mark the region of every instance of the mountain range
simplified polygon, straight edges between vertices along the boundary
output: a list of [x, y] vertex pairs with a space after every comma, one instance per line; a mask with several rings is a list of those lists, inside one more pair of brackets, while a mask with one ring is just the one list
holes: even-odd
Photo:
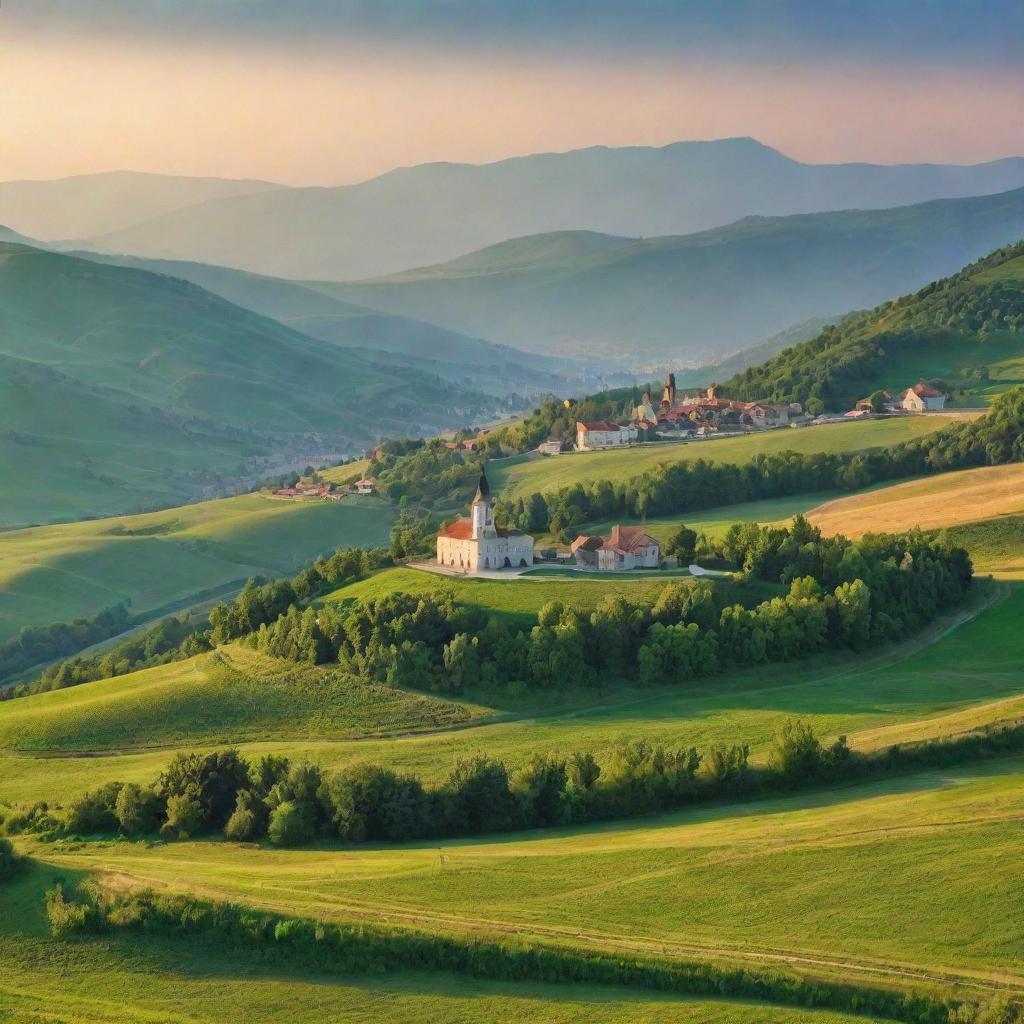
[[[996, 193], [1024, 186], [1024, 159], [1012, 158], [972, 166], [839, 164], [813, 165], [797, 162], [751, 138], [681, 143], [660, 147], [594, 148], [519, 157], [484, 165], [437, 163], [398, 169], [362, 183], [335, 187], [282, 188], [263, 182], [192, 183], [193, 202], [185, 204], [186, 185], [179, 179], [113, 181], [72, 179], [51, 183], [12, 183], [20, 202], [4, 204], [0, 191], [0, 220], [20, 232], [39, 237], [84, 239], [83, 248], [151, 257], [195, 260], [290, 278], [357, 279], [445, 261], [507, 239], [532, 234], [582, 230], [633, 237], [694, 233], [754, 215], [772, 216], [843, 209], [896, 207], [932, 199]], [[132, 199], [113, 203], [104, 197], [120, 189]], [[169, 209], [144, 211], [158, 202], [171, 203]], [[32, 184], [32, 205], [22, 198]], [[70, 209], [64, 194], [77, 197]]]
[[1024, 236], [1024, 188], [989, 196], [938, 200], [897, 208], [746, 218], [728, 226], [689, 235], [631, 239], [583, 231], [514, 239], [446, 263], [363, 282], [309, 282], [310, 286], [349, 302], [412, 317], [531, 351], [649, 363], [657, 359], [713, 362], [807, 319], [870, 306], [949, 274], [991, 250]]
[[7, 483], [0, 491], [0, 526], [113, 513], [180, 502], [267, 471], [279, 471], [301, 458], [351, 453], [382, 434], [428, 433], [495, 414], [497, 402], [369, 351], [347, 348], [311, 337], [179, 279], [11, 243], [0, 243], [0, 472]]

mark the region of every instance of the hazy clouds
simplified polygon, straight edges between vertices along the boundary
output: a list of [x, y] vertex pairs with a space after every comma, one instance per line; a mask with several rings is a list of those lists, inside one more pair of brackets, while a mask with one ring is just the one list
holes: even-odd
[[661, 144], [684, 138], [750, 135], [806, 160], [975, 161], [1024, 151], [1024, 4], [946, 0], [641, 2], [391, 0], [4, 0], [0, 20], [0, 177], [49, 176], [118, 167], [329, 184], [360, 179], [397, 165], [440, 159], [483, 161], [526, 152], [600, 144]]

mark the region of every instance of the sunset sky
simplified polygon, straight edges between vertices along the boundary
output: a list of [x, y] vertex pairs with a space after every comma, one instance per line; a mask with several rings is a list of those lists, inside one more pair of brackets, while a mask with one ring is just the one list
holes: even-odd
[[790, 0], [583, 2], [579, 0], [433, 0], [333, 0], [2, 0], [0, 27], [0, 178], [49, 177], [119, 168], [187, 174], [264, 178], [293, 184], [339, 184], [363, 179], [397, 166], [436, 160], [482, 162], [533, 152], [596, 145], [660, 145], [683, 139], [751, 135], [803, 161], [973, 162], [1024, 153], [1024, 3], [962, 0]]

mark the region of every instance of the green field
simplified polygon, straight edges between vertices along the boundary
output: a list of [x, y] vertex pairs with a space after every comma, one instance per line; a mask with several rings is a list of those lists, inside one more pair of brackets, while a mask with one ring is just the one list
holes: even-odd
[[11, 1024], [245, 1024], [258, 1020], [321, 1024], [326, 1020], [370, 1024], [383, 1020], [435, 1024], [501, 1024], [512, 1019], [527, 1019], [550, 1024], [612, 1024], [624, 1020], [671, 1024], [852, 1024], [867, 1018], [830, 1013], [758, 1006], [734, 1001], [690, 1000], [663, 994], [596, 986], [501, 983], [427, 972], [347, 977], [268, 966], [204, 946], [161, 941], [150, 935], [66, 943], [49, 938], [42, 910], [44, 893], [58, 873], [46, 865], [9, 886], [4, 893], [4, 913], [0, 918], [0, 1021]]
[[[191, 742], [198, 748], [237, 742], [251, 756], [270, 751], [308, 759], [331, 769], [363, 758], [414, 771], [429, 781], [444, 777], [456, 758], [484, 751], [516, 765], [536, 751], [567, 754], [576, 749], [592, 750], [603, 759], [617, 743], [642, 736], [679, 746], [749, 743], [755, 760], [765, 759], [778, 729], [789, 716], [801, 716], [824, 738], [848, 733], [854, 746], [872, 747], [905, 739], [901, 731], [916, 730], [914, 738], [948, 734], [1024, 713], [1024, 663], [1012, 638], [1024, 609], [1024, 587], [998, 583], [971, 609], [955, 614], [909, 644], [865, 657], [823, 657], [813, 662], [732, 673], [675, 690], [654, 692], [614, 687], [574, 694], [561, 706], [532, 713], [519, 702], [510, 709], [491, 705], [492, 721], [473, 724], [472, 718], [487, 714], [487, 706], [455, 704], [428, 697], [374, 688], [329, 690], [318, 682], [327, 669], [308, 670], [307, 687], [289, 687], [291, 664], [281, 671], [282, 692], [269, 668], [263, 679], [225, 691], [190, 661], [0, 705], [0, 799], [12, 802], [67, 798], [107, 780], [150, 781], [174, 751]], [[81, 756], [102, 750], [113, 756]], [[361, 707], [360, 691], [372, 707]], [[151, 749], [131, 752], [140, 743]], [[38, 757], [43, 750], [59, 756]]]
[[288, 576], [305, 563], [337, 547], [386, 545], [394, 512], [378, 499], [347, 497], [340, 503], [274, 500], [258, 493], [196, 504], [143, 515], [43, 527], [0, 533], [0, 642], [27, 626], [74, 620], [127, 600], [134, 615], [155, 614], [209, 592], [223, 593], [240, 587], [249, 576]]
[[1024, 922], [1019, 913], [1019, 834], [1024, 795], [1024, 759], [1012, 759], [814, 795], [680, 813], [656, 819], [587, 829], [419, 845], [277, 851], [190, 842], [149, 848], [140, 843], [29, 846], [45, 863], [76, 870], [116, 872], [120, 885], [157, 885], [319, 918], [365, 919], [469, 934], [517, 933], [611, 951], [650, 951], [765, 966], [792, 965], [814, 974], [862, 971], [861, 981], [895, 981], [903, 971], [933, 983], [1004, 984], [1024, 993]]
[[521, 456], [492, 462], [487, 470], [494, 491], [504, 500], [539, 492], [549, 492], [574, 484], [586, 484], [601, 479], [616, 481], [629, 480], [662, 463], [703, 459], [715, 463], [743, 464], [756, 455], [793, 451], [801, 453], [825, 452], [838, 453], [891, 445], [932, 433], [953, 421], [949, 416], [918, 416], [884, 420], [858, 421], [797, 429], [782, 429], [739, 437], [708, 441], [672, 443], [635, 447], [624, 450], [566, 454], [546, 457]]

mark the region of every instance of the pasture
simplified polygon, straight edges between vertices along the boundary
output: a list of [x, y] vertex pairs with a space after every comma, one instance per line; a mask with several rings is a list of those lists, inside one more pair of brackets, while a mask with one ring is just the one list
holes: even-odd
[[[854, 747], [871, 748], [906, 739], [947, 735], [1024, 713], [1024, 666], [1016, 636], [1024, 605], [1024, 587], [998, 583], [979, 594], [978, 604], [941, 621], [911, 642], [865, 657], [824, 656], [813, 661], [731, 673], [670, 690], [648, 691], [613, 686], [564, 696], [562, 705], [545, 710], [537, 693], [506, 702], [501, 693], [472, 705], [361, 685], [349, 691], [338, 681], [333, 692], [319, 681], [328, 669], [310, 669], [310, 686], [289, 686], [290, 664], [281, 670], [282, 683], [253, 683], [238, 697], [221, 695], [222, 685], [190, 689], [179, 680], [155, 684], [160, 672], [197, 673], [193, 661], [0, 705], [0, 799], [9, 802], [67, 799], [108, 780], [146, 782], [155, 777], [175, 750], [239, 744], [248, 757], [272, 752], [318, 763], [330, 769], [364, 759], [411, 771], [429, 781], [443, 780], [456, 758], [484, 751], [515, 766], [537, 751], [559, 754], [588, 749], [605, 761], [618, 743], [641, 737], [676, 746], [749, 743], [754, 761], [766, 759], [779, 728], [788, 717], [802, 717], [825, 739], [846, 733]], [[361, 693], [373, 699], [369, 708], [361, 706]]]
[[457, 1020], [466, 1024], [501, 1024], [510, 1019], [530, 1019], [552, 1024], [612, 1024], [623, 1019], [670, 1024], [852, 1024], [865, 1018], [829, 1012], [758, 1006], [738, 1001], [694, 999], [601, 986], [500, 983], [443, 973], [405, 972], [382, 975], [341, 976], [277, 965], [273, 969], [199, 942], [184, 944], [149, 935], [62, 942], [47, 935], [43, 913], [43, 894], [58, 875], [68, 879], [69, 873], [42, 866], [7, 887], [0, 929], [0, 1018], [7, 1024], [38, 1024], [43, 1021], [65, 1024], [147, 1024], [188, 1021], [194, 1024], [251, 1024], [253, 1020], [284, 1021], [294, 1024], [321, 1024], [326, 1018], [368, 1024], [383, 1020], [412, 1021], [435, 1024]]
[[1019, 913], [1019, 833], [1024, 804], [1024, 759], [1017, 758], [770, 801], [694, 810], [656, 818], [577, 829], [405, 846], [325, 847], [287, 852], [198, 841], [150, 847], [142, 843], [29, 844], [33, 854], [56, 868], [113, 874], [119, 885], [155, 885], [316, 918], [388, 922], [463, 934], [517, 934], [579, 944], [595, 950], [649, 952], [762, 966], [789, 966], [808, 974], [845, 974], [866, 981], [1024, 990], [1024, 922]]
[[377, 499], [346, 497], [341, 503], [275, 500], [260, 494], [249, 495], [183, 506], [156, 513], [0, 532], [0, 643], [22, 628], [87, 617], [126, 600], [134, 615], [157, 615], [204, 597], [239, 589], [250, 575], [273, 577], [290, 574], [312, 559], [337, 547], [387, 545], [393, 510]]
[[[932, 415], [865, 421], [854, 421], [795, 429], [781, 429], [724, 439], [659, 444], [625, 449], [542, 457], [521, 456], [492, 462], [487, 470], [495, 493], [505, 500], [523, 497], [535, 492], [550, 492], [575, 484], [586, 485], [595, 480], [627, 481], [660, 464], [701, 459], [720, 464], [741, 464], [760, 454], [775, 454], [790, 450], [804, 454], [819, 452], [842, 453], [892, 445], [935, 432], [953, 421], [954, 417]], [[978, 415], [965, 412], [963, 416]]]
[[806, 517], [826, 534], [841, 533], [854, 538], [868, 532], [898, 532], [917, 525], [926, 530], [950, 527], [983, 520], [999, 522], [1001, 518], [1024, 512], [1024, 464], [1012, 464], [964, 470], [909, 481], [831, 500], [808, 511]]

